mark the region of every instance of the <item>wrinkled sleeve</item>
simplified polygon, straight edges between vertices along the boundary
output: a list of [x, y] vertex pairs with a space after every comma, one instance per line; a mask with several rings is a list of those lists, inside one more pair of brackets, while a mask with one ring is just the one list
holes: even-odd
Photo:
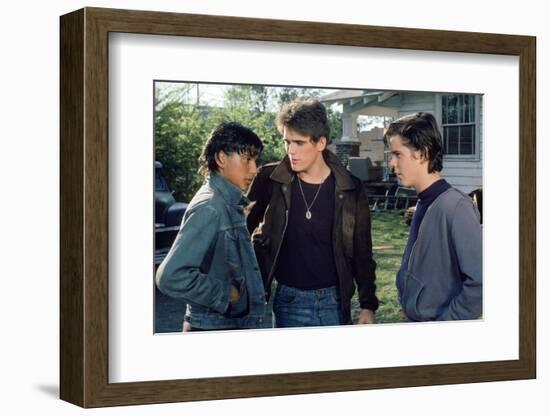
[[371, 222], [370, 209], [367, 196], [365, 191], [362, 188], [358, 196], [356, 216], [356, 224], [354, 236], [353, 271], [358, 288], [360, 308], [377, 311], [379, 304], [376, 294], [375, 275], [376, 264], [373, 258], [372, 249]]
[[453, 217], [451, 233], [453, 244], [463, 278], [462, 290], [451, 301], [448, 307], [437, 319], [442, 320], [455, 320], [476, 319], [480, 317], [482, 312], [482, 231], [477, 212], [470, 200], [464, 199], [458, 203]]
[[231, 285], [228, 280], [213, 276], [206, 270], [201, 269], [204, 260], [211, 247], [216, 241], [219, 228], [220, 216], [217, 210], [208, 205], [200, 205], [186, 215], [176, 238], [168, 254], [157, 270], [156, 277], [157, 286], [162, 293], [175, 298], [181, 298], [187, 302], [209, 308], [223, 314], [229, 306]]

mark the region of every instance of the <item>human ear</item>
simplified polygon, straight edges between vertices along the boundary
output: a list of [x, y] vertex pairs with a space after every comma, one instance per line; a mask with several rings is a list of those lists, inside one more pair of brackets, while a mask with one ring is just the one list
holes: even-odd
[[327, 140], [325, 136], [321, 136], [317, 142], [316, 144], [317, 148], [319, 151], [323, 151], [326, 148], [327, 144]]
[[225, 167], [227, 160], [227, 156], [224, 151], [219, 151], [214, 156], [219, 169], [223, 169]]

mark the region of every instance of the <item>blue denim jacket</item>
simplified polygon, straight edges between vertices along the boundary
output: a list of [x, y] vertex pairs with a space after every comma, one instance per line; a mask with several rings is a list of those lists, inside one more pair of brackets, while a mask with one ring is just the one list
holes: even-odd
[[[156, 279], [159, 290], [169, 296], [183, 299], [188, 305], [186, 317], [193, 327], [205, 329], [254, 328], [262, 327], [265, 308], [265, 299], [262, 279], [245, 222], [244, 207], [248, 202], [240, 190], [218, 174], [213, 173], [192, 199], [186, 211], [178, 234], [168, 254], [157, 270]], [[230, 305], [231, 285], [239, 289], [240, 297], [236, 304]]]

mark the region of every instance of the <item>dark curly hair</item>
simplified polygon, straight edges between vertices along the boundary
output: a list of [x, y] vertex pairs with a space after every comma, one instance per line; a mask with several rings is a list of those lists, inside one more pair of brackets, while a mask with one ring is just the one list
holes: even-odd
[[437, 172], [441, 171], [443, 167], [443, 151], [442, 138], [435, 118], [431, 113], [423, 112], [413, 114], [402, 117], [392, 122], [388, 127], [384, 134], [384, 142], [389, 146], [389, 140], [392, 136], [399, 135], [402, 139], [402, 144], [412, 150], [419, 151], [429, 161], [428, 168], [428, 173]]
[[199, 173], [205, 176], [212, 172], [216, 172], [219, 168], [216, 159], [216, 154], [221, 151], [227, 154], [237, 153], [242, 154], [248, 154], [251, 156], [259, 156], [263, 149], [263, 144], [259, 137], [249, 128], [242, 125], [236, 122], [223, 122], [213, 129], [208, 140], [205, 144], [199, 159]]

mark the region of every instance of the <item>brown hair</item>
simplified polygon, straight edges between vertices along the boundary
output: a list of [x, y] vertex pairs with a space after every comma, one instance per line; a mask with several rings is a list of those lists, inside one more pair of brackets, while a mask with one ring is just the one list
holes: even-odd
[[303, 135], [310, 137], [313, 142], [318, 142], [321, 137], [325, 137], [327, 141], [327, 145], [330, 144], [330, 128], [325, 107], [321, 102], [315, 99], [309, 99], [305, 100], [297, 99], [283, 106], [276, 118], [276, 124], [280, 133], [284, 134], [285, 127]]
[[434, 116], [430, 113], [424, 112], [407, 115], [392, 122], [388, 127], [384, 134], [384, 142], [389, 145], [389, 140], [392, 136], [399, 135], [402, 139], [403, 145], [415, 151], [419, 151], [429, 160], [428, 169], [428, 173], [437, 172], [441, 171], [443, 167], [442, 161], [443, 157], [443, 148], [441, 135]]

